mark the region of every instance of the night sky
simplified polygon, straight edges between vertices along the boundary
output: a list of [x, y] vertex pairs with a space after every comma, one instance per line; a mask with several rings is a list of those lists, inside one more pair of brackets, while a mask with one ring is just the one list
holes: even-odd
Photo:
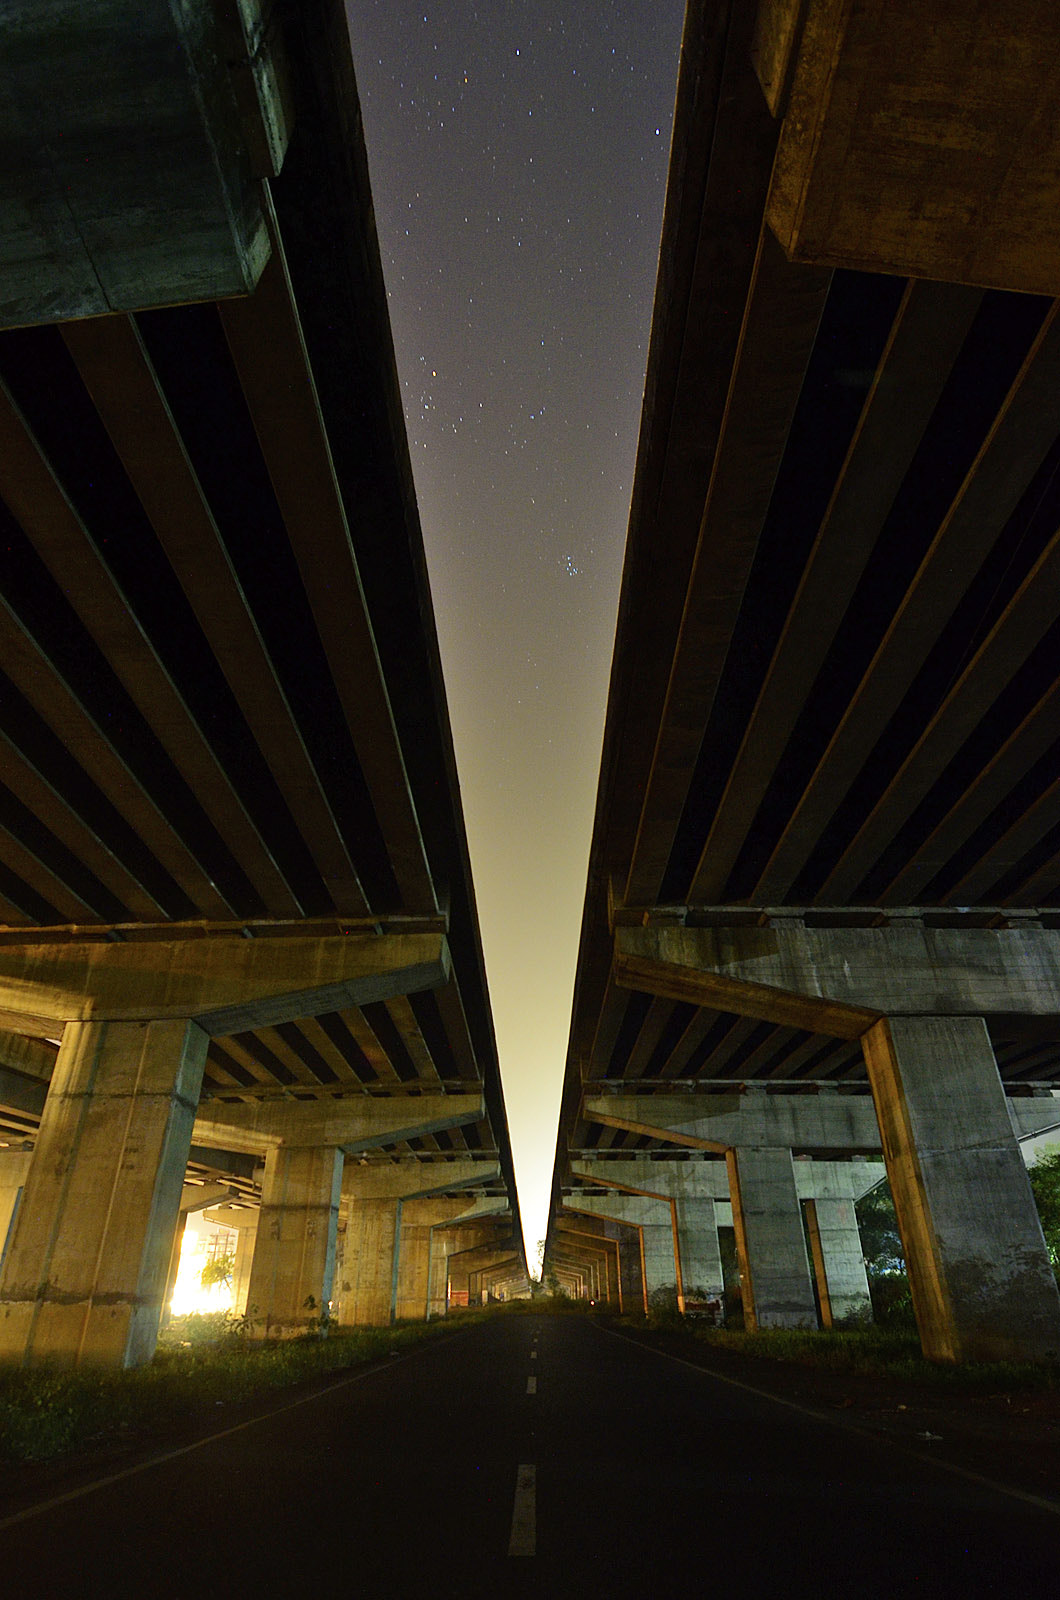
[[684, 0], [638, 0], [432, 5], [358, 0], [347, 7], [368, 145], [373, 195], [453, 729], [528, 1255], [545, 1233], [558, 1112], [657, 261]]

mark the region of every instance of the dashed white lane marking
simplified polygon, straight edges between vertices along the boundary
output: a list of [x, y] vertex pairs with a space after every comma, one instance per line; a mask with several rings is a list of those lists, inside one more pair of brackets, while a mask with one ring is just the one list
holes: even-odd
[[526, 1392], [529, 1396], [537, 1393], [537, 1381], [536, 1376], [531, 1376], [527, 1378], [527, 1387]]
[[537, 1351], [533, 1349], [530, 1353], [531, 1359], [537, 1359]]
[[534, 1556], [536, 1552], [536, 1466], [532, 1464], [523, 1464], [518, 1467], [510, 1538], [508, 1550], [508, 1556]]

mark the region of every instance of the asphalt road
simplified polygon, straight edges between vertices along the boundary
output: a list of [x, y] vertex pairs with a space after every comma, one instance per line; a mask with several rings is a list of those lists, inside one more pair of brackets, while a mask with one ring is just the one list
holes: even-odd
[[0, 1597], [107, 1596], [130, 1600], [198, 1600], [202, 1597], [514, 1597], [739, 1596], [966, 1597], [1060, 1593], [1060, 1517], [737, 1387], [629, 1342], [581, 1318], [530, 1315], [492, 1320], [293, 1403], [271, 1400], [271, 1412], [164, 1460], [146, 1460], [113, 1482], [65, 1484], [66, 1501], [8, 1521], [0, 1508]]

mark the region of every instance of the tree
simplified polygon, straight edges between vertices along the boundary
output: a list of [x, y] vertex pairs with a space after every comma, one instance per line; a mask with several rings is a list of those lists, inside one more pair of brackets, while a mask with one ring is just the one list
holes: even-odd
[[1040, 1154], [1035, 1163], [1029, 1170], [1029, 1176], [1051, 1261], [1060, 1279], [1060, 1147], [1055, 1147], [1045, 1153]]
[[866, 1270], [870, 1279], [903, 1272], [905, 1267], [904, 1251], [889, 1185], [885, 1179], [856, 1202], [856, 1212]]

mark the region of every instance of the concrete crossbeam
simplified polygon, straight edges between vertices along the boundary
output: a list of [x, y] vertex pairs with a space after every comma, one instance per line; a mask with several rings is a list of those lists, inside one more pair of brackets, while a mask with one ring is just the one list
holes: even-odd
[[355, 1202], [362, 1199], [403, 1198], [434, 1195], [499, 1178], [501, 1173], [500, 1163], [494, 1160], [419, 1161], [411, 1159], [400, 1163], [372, 1166], [347, 1165], [343, 1173], [342, 1188], [343, 1199]]
[[1012, 0], [1004, 6], [926, 5], [923, 0], [887, 0], [886, 4], [834, 4], [827, 0], [764, 0], [756, 17], [756, 65], [772, 110], [783, 119], [767, 208], [770, 223], [792, 260], [1053, 295], [1060, 291], [1060, 236], [1053, 201], [1060, 178], [1057, 91], [1052, 65], [1060, 48], [1060, 16], [1050, 0]]
[[705, 1097], [611, 1095], [586, 1097], [583, 1110], [588, 1120], [693, 1147], [723, 1153], [727, 1148], [750, 1145], [780, 1147], [799, 1150], [870, 1151], [880, 1149], [880, 1136], [873, 1103], [868, 1096], [803, 1096], [751, 1093], [737, 1096], [720, 1095]]
[[195, 1143], [255, 1152], [279, 1146], [334, 1146], [351, 1155], [478, 1121], [486, 1115], [482, 1091], [463, 1094], [433, 1094], [384, 1098], [361, 1096], [308, 1101], [280, 1100], [228, 1103], [213, 1100], [199, 1110], [195, 1123]]
[[[571, 1175], [593, 1182], [691, 1201], [729, 1201], [729, 1181], [727, 1168], [723, 1160], [685, 1161], [632, 1160], [621, 1161], [605, 1160], [571, 1160]], [[878, 1184], [886, 1175], [883, 1160], [828, 1161], [814, 1159], [794, 1162], [796, 1185], [800, 1199], [858, 1199]]]
[[[239, 8], [197, 0], [95, 0], [88, 8], [37, 1], [4, 7], [0, 38], [11, 84], [0, 119], [5, 181], [0, 248], [0, 323], [16, 325], [247, 293], [255, 284], [269, 253], [257, 178], [277, 170], [286, 138], [286, 117], [275, 64], [262, 50], [262, 21], [257, 0], [241, 0]], [[249, 44], [239, 22], [240, 11], [253, 36]], [[251, 47], [265, 60], [251, 61]]]
[[[881, 928], [808, 928], [795, 918], [762, 928], [619, 927], [615, 940], [615, 968], [620, 982], [674, 998], [861, 1040], [925, 1354], [937, 1360], [1054, 1360], [1060, 1350], [1060, 1301], [1017, 1139], [1056, 1125], [1056, 1100], [1006, 1101], [984, 1016], [1001, 1014], [1060, 1015], [1060, 933], [1045, 928], [935, 929], [918, 922]], [[728, 1142], [736, 1232], [751, 1269], [746, 1200], [735, 1188], [754, 1136], [741, 1137], [737, 1118], [697, 1111], [695, 1133], [669, 1131], [666, 1138], [709, 1149]], [[799, 1147], [816, 1113], [799, 1109], [789, 1138], [764, 1141]], [[775, 1097], [767, 1117], [777, 1123], [787, 1115]], [[824, 1134], [835, 1121], [831, 1108], [820, 1114]]]
[[154, 1348], [208, 1040], [205, 1032], [187, 1021], [72, 1023], [65, 1031], [0, 1284], [0, 1359], [21, 1364], [134, 1366], [149, 1359]]
[[939, 929], [914, 922], [882, 928], [812, 928], [792, 919], [761, 928], [618, 927], [615, 934], [614, 976], [621, 986], [843, 1038], [859, 1038], [883, 1015], [989, 1016], [999, 1014], [1060, 1015], [1060, 932], [1045, 928]]
[[207, 1035], [217, 1036], [288, 1022], [440, 986], [449, 979], [450, 959], [446, 937], [438, 932], [295, 936], [247, 939], [234, 935], [166, 940], [21, 944], [0, 946], [0, 1018], [17, 1030], [27, 1020], [31, 1031], [54, 1029], [54, 1023], [75, 1020], [157, 1020], [191, 1017]]
[[[745, 1095], [697, 1097], [657, 1094], [647, 1097], [631, 1095], [586, 1096], [582, 1114], [590, 1121], [669, 1141], [675, 1144], [717, 1152], [746, 1145], [783, 1147], [799, 1151], [873, 1152], [883, 1149], [874, 1102], [868, 1095], [772, 1095], [753, 1091]], [[1003, 1098], [1012, 1131], [1019, 1140], [1060, 1126], [1060, 1101], [1051, 1097]], [[961, 1093], [951, 1085], [950, 1092], [957, 1112]]]
[[[347, 1323], [381, 1325], [403, 1318], [429, 1317], [433, 1310], [444, 1313], [446, 1290], [444, 1275], [438, 1291], [431, 1283], [435, 1251], [434, 1230], [507, 1210], [507, 1200], [488, 1198], [475, 1202], [461, 1196], [450, 1197], [450, 1191], [500, 1176], [500, 1163], [466, 1160], [450, 1163], [424, 1163], [409, 1161], [383, 1167], [348, 1166], [343, 1178], [342, 1197], [346, 1223], [343, 1235], [340, 1316]], [[432, 1299], [440, 1297], [440, 1306], [432, 1307]], [[446, 1251], [437, 1252], [444, 1266]]]

